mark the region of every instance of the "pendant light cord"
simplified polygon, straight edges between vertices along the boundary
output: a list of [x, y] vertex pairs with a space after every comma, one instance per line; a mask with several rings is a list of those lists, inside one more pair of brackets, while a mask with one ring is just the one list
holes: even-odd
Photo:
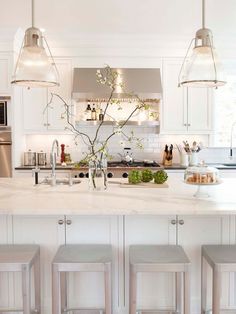
[[205, 0], [202, 0], [202, 28], [205, 28]]
[[32, 15], [32, 27], [34, 27], [34, 0], [31, 0], [31, 7], [32, 13], [31, 11]]
[[202, 27], [204, 30], [205, 26], [205, 0], [202, 0]]

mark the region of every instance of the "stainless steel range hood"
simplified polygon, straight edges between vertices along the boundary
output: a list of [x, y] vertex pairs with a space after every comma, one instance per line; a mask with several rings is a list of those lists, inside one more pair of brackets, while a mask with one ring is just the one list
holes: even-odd
[[[142, 99], [161, 99], [162, 89], [160, 73], [160, 69], [138, 68], [120, 68], [115, 70], [120, 74], [119, 77], [127, 92], [131, 92], [137, 95]], [[73, 84], [73, 88], [72, 95], [73, 99], [82, 101], [94, 99], [107, 99], [110, 95], [110, 88], [99, 83], [97, 80], [96, 71], [97, 73], [98, 68], [74, 68]], [[118, 90], [114, 93], [114, 98], [124, 99], [131, 98], [131, 96]]]

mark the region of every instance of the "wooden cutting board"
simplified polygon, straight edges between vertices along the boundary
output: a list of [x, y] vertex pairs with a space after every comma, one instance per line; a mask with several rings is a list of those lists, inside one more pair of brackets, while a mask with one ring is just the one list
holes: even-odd
[[144, 182], [137, 184], [133, 184], [126, 182], [121, 182], [120, 185], [120, 187], [131, 188], [168, 188], [169, 186], [166, 182], [162, 184], [156, 184], [152, 182], [144, 183]]

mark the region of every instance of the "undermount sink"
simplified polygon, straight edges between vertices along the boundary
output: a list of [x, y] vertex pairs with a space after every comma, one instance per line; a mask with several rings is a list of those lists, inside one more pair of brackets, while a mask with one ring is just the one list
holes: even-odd
[[[81, 180], [77, 178], [56, 178], [56, 185], [72, 185], [81, 183]], [[45, 184], [52, 185], [52, 178], [50, 177], [46, 177], [42, 183]]]
[[223, 164], [223, 166], [228, 167], [236, 167], [236, 163], [227, 163]]

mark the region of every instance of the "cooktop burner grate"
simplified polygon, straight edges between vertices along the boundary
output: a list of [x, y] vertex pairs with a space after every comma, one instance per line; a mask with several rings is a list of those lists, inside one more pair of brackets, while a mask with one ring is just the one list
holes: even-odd
[[124, 161], [119, 162], [111, 161], [109, 162], [108, 163], [108, 167], [160, 167], [160, 165], [154, 161], [152, 162], [143, 162], [135, 161], [131, 163], [128, 163]]

